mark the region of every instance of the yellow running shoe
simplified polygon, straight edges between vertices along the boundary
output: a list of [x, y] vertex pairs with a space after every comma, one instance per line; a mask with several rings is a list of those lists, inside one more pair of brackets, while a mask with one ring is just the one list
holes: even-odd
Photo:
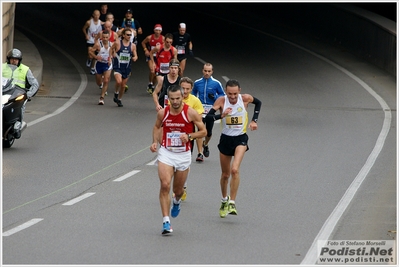
[[182, 201], [185, 201], [187, 196], [186, 186], [185, 188], [184, 186], [184, 192], [181, 198]]
[[237, 215], [237, 211], [235, 205], [235, 203], [229, 203], [228, 208], [228, 214], [235, 215]]
[[229, 211], [229, 204], [230, 196], [227, 196], [228, 199], [226, 201], [222, 201], [221, 204], [221, 206], [219, 210], [219, 214], [221, 218], [222, 218], [226, 217]]

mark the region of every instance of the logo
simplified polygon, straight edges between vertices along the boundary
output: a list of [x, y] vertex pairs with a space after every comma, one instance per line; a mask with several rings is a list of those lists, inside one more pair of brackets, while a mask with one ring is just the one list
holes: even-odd
[[349, 264], [353, 265], [354, 264], [360, 265], [365, 264], [396, 264], [395, 240], [318, 240], [318, 264], [327, 264], [329, 265], [334, 264], [342, 265]]

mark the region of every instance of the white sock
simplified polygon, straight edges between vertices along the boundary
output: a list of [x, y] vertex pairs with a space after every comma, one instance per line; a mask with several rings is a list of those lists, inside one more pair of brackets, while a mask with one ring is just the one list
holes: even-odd
[[163, 223], [168, 222], [170, 222], [170, 220], [169, 216], [165, 216], [164, 218], [163, 216]]
[[234, 200], [230, 200], [229, 203], [234, 204], [235, 204], [235, 201]]
[[228, 197], [222, 197], [222, 202], [226, 202], [228, 199]]
[[174, 196], [173, 201], [174, 204], [178, 204], [182, 201], [181, 200], [180, 198], [178, 202]]

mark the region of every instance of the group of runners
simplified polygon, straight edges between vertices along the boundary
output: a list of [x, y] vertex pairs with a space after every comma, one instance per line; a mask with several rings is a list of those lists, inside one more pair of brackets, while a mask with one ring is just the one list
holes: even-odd
[[[186, 31], [186, 23], [180, 23], [177, 32], [162, 35], [162, 24], [154, 25], [154, 32], [146, 37], [138, 44], [137, 35], [142, 33], [140, 25], [132, 16], [132, 10], [128, 8], [120, 29], [113, 24], [113, 16], [102, 4], [101, 11], [94, 10], [91, 19], [86, 22], [83, 28], [88, 48], [88, 58], [86, 64], [91, 70], [91, 74], [96, 75], [96, 82], [101, 90], [99, 105], [104, 105], [104, 97], [107, 92], [111, 71], [114, 71], [115, 82], [114, 102], [120, 107], [124, 106], [121, 100], [124, 92], [128, 89], [126, 84], [131, 73], [131, 63], [137, 60], [137, 47], [141, 44], [149, 69], [147, 92], [152, 95], [157, 115], [153, 129], [150, 150], [157, 153], [157, 161], [160, 184], [159, 198], [163, 220], [162, 235], [172, 234], [171, 219], [180, 215], [181, 201], [187, 198], [187, 180], [192, 160], [192, 153], [195, 139], [197, 145], [198, 153], [196, 161], [201, 162], [210, 155], [209, 145], [215, 120], [221, 120], [222, 130], [218, 145], [221, 170], [220, 185], [222, 198], [218, 216], [225, 218], [228, 214], [238, 215], [235, 201], [240, 181], [240, 166], [245, 153], [249, 149], [247, 129], [257, 130], [258, 117], [261, 107], [261, 101], [249, 94], [242, 94], [238, 80], [228, 80], [223, 88], [222, 84], [212, 76], [214, 67], [209, 63], [203, 64], [202, 77], [194, 81], [184, 75], [188, 55], [193, 56], [193, 46], [190, 35]], [[254, 104], [254, 112], [251, 120], [248, 120], [248, 103]], [[101, 21], [100, 16], [105, 12], [105, 21]], [[173, 192], [172, 198], [170, 197], [171, 187]]]

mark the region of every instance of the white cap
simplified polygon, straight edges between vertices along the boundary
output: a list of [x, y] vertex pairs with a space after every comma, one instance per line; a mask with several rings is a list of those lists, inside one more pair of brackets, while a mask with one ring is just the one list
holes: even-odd
[[186, 24], [184, 23], [180, 23], [179, 26], [179, 28], [186, 28]]

